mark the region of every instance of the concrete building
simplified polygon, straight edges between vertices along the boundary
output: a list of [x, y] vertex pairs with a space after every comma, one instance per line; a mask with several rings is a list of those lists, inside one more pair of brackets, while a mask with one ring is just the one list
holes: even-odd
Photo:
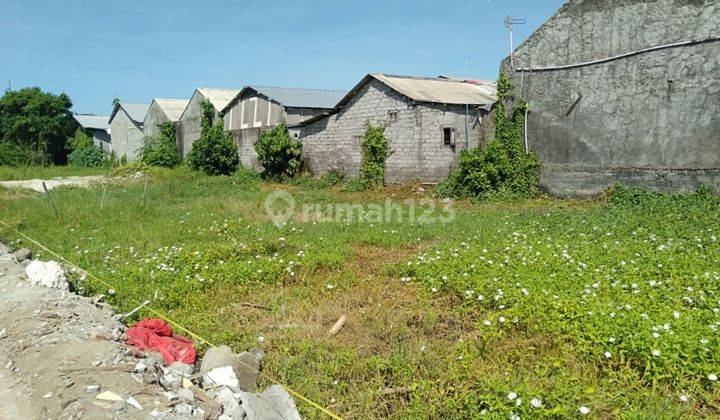
[[151, 103], [143, 122], [144, 132], [144, 136], [154, 136], [160, 134], [159, 126], [164, 123], [171, 122], [176, 125], [189, 102], [187, 99], [165, 99], [155, 98]]
[[192, 148], [192, 144], [200, 137], [201, 130], [202, 110], [202, 103], [205, 101], [209, 102], [214, 108], [214, 119], [220, 118], [220, 113], [237, 95], [241, 89], [197, 88], [194, 92], [179, 119], [176, 131], [176, 135], [179, 149], [182, 156], [186, 158]]
[[311, 118], [331, 111], [347, 92], [345, 91], [254, 86], [247, 86], [228, 104], [222, 112], [225, 130], [231, 132], [239, 151], [240, 159], [243, 165], [250, 167], [259, 168], [254, 145], [264, 131], [270, 130], [282, 122], [290, 126], [296, 125]]
[[673, 192], [690, 192], [703, 183], [720, 192], [720, 29], [720, 2], [715, 0], [627, 0], [621, 1], [571, 0], [515, 50], [513, 69], [506, 59], [502, 65], [531, 106], [528, 124], [528, 146], [537, 151], [542, 163], [542, 184], [549, 192], [559, 195], [586, 195], [599, 193], [616, 181], [649, 189]]
[[110, 135], [108, 132], [108, 124], [109, 116], [87, 115], [81, 114], [72, 115], [87, 134], [92, 137], [94, 145], [106, 153], [110, 153], [112, 149]]
[[108, 121], [112, 147], [118, 159], [126, 158], [128, 162], [136, 160], [138, 156], [138, 152], [142, 145], [142, 140], [144, 136], [143, 129], [143, 122], [149, 108], [149, 104], [142, 104], [118, 102], [115, 106]]
[[437, 183], [445, 180], [456, 165], [460, 152], [468, 148], [481, 146], [493, 138], [492, 119], [489, 114], [496, 99], [495, 85], [478, 81], [369, 74], [342, 99], [329, 115], [316, 117], [293, 128], [293, 132], [299, 132], [303, 143], [303, 152], [307, 167], [315, 175], [333, 171], [341, 172], [350, 177], [357, 177], [362, 158], [361, 145], [368, 123], [385, 126], [385, 134], [389, 141], [390, 155], [386, 162], [386, 182], [399, 183], [417, 180], [426, 183]]

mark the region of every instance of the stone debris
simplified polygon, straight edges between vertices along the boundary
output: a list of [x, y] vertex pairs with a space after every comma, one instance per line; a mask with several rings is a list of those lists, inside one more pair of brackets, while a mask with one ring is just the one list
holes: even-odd
[[[227, 346], [208, 349], [203, 359], [191, 365], [178, 362], [166, 367], [162, 353], [142, 352], [124, 345], [127, 328], [116, 317], [111, 307], [102, 301], [102, 297], [84, 298], [68, 292], [68, 283], [61, 265], [54, 261], [41, 262], [25, 259], [27, 267], [23, 270], [15, 254], [10, 254], [10, 249], [0, 243], [0, 274], [9, 270], [2, 264], [9, 264], [15, 278], [9, 288], [23, 304], [31, 305], [23, 317], [34, 322], [28, 327], [14, 323], [10, 337], [6, 328], [0, 328], [0, 338], [8, 351], [0, 352], [0, 359], [9, 373], [28, 378], [34, 377], [57, 384], [54, 392], [36, 395], [27, 408], [29, 419], [38, 417], [71, 420], [83, 418], [131, 418], [235, 420], [271, 419], [276, 418], [299, 419], [293, 398], [279, 385], [256, 394], [257, 377], [265, 353], [257, 349], [236, 354]], [[17, 358], [59, 345], [65, 345], [74, 350], [68, 359], [54, 360], [53, 369], [38, 366], [39, 375], [26, 371], [28, 363]], [[17, 308], [0, 301], [0, 323], [14, 322]], [[53, 360], [54, 353], [48, 353], [43, 359]], [[46, 376], [45, 372], [56, 372], [57, 376]], [[41, 287], [27, 288], [26, 277], [31, 285]], [[33, 352], [24, 350], [33, 343]], [[104, 351], [86, 350], [103, 347]], [[23, 395], [16, 395], [18, 402]], [[31, 390], [24, 395], [33, 395]], [[108, 290], [110, 296], [115, 290]]]
[[24, 248], [17, 250], [14, 254], [15, 258], [17, 262], [22, 262], [31, 258], [32, 254], [31, 250], [30, 250], [26, 248]]
[[213, 369], [205, 374], [203, 377], [203, 383], [212, 386], [226, 386], [235, 389], [239, 388], [239, 382], [231, 366], [226, 366]]
[[25, 269], [27, 275], [32, 286], [39, 286], [66, 291], [69, 290], [69, 285], [65, 276], [64, 271], [59, 263], [55, 261], [49, 261], [45, 262], [34, 260]]
[[124, 401], [124, 399], [119, 395], [113, 392], [109, 391], [104, 391], [96, 396], [96, 399], [104, 401]]

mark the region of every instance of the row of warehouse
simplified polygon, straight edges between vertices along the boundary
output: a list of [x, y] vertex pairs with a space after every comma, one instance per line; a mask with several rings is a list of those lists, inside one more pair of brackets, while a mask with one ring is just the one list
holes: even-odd
[[491, 119], [487, 117], [497, 97], [494, 84], [482, 81], [447, 77], [433, 78], [368, 74], [350, 91], [252, 86], [236, 89], [197, 88], [189, 99], [155, 99], [149, 104], [117, 102], [110, 116], [76, 115], [78, 122], [92, 133], [97, 146], [129, 161], [136, 159], [144, 137], [159, 134], [159, 125], [168, 122], [175, 123], [178, 148], [183, 157], [187, 156], [201, 132], [202, 102], [212, 104], [216, 119], [222, 119], [225, 130], [231, 134], [237, 146], [241, 162], [248, 167], [258, 167], [254, 144], [262, 133], [284, 122], [293, 137], [302, 141], [304, 157], [308, 171], [316, 175], [332, 171], [341, 172], [351, 177], [357, 175], [361, 160], [361, 142], [368, 123], [385, 127], [392, 153], [387, 162], [387, 182], [419, 181], [433, 183], [445, 180], [456, 163], [461, 150], [481, 145], [492, 137]]
[[[531, 108], [526, 123], [526, 148], [537, 152], [542, 165], [541, 186], [555, 195], [593, 195], [618, 182], [662, 191], [689, 192], [704, 184], [720, 193], [720, 0], [630, 0], [618, 1], [568, 0], [560, 9], [499, 65]], [[156, 100], [150, 105], [118, 104], [110, 118], [78, 117], [79, 121], [98, 121], [98, 143], [132, 159], [141, 138], [164, 120], [177, 122], [178, 146], [185, 156], [199, 136], [201, 99], [210, 101], [237, 143], [242, 162], [251, 167], [257, 165], [252, 145], [261, 132], [284, 120], [302, 142], [308, 168], [315, 174], [337, 169], [351, 176], [357, 173], [361, 158], [360, 143], [367, 122], [384, 125], [392, 153], [387, 161], [387, 181], [392, 182], [415, 180], [432, 183], [444, 180], [464, 149], [484, 145], [492, 136], [492, 118], [488, 117], [496, 98], [495, 86], [482, 81], [444, 77], [426, 78], [369, 74], [348, 92], [271, 88], [252, 86], [241, 89], [197, 89], [189, 101]], [[101, 133], [107, 126], [110, 136]]]

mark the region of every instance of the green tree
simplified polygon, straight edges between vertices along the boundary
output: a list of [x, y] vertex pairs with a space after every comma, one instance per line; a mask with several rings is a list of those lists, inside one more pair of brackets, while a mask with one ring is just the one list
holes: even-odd
[[[513, 97], [513, 87], [506, 75], [501, 74], [497, 84], [498, 100], [495, 109], [495, 138], [483, 148], [477, 148], [461, 152], [457, 169], [452, 173], [448, 180], [438, 187], [438, 194], [442, 196], [461, 197], [479, 197], [495, 194], [503, 194], [521, 197], [528, 197], [536, 194], [540, 171], [540, 162], [534, 151], [526, 152], [524, 145], [524, 123], [528, 105], [523, 99]], [[512, 100], [516, 104], [509, 116], [506, 104]]]
[[69, 97], [63, 93], [59, 95], [43, 92], [39, 87], [21, 89], [20, 91], [7, 91], [0, 100], [0, 141], [5, 149], [19, 150], [22, 162], [16, 164], [64, 164], [67, 160], [67, 152], [65, 145], [68, 138], [72, 136], [77, 127], [77, 123], [72, 116], [70, 110], [72, 103]]
[[203, 102], [203, 115], [201, 123], [202, 130], [200, 138], [193, 143], [192, 149], [188, 156], [188, 164], [192, 169], [201, 171], [209, 175], [227, 175], [236, 172], [239, 166], [238, 149], [228, 134], [223, 131], [223, 123], [221, 119], [213, 125], [214, 113], [212, 106], [209, 102]]
[[140, 157], [142, 162], [151, 166], [157, 166], [173, 168], [182, 162], [177, 145], [175, 135], [175, 125], [170, 122], [159, 124], [160, 131], [160, 135], [146, 137], [140, 152]]
[[77, 150], [88, 148], [93, 146], [93, 139], [80, 127], [78, 127], [74, 135], [67, 140], [66, 145], [66, 149], [70, 152]]
[[302, 143], [291, 138], [285, 124], [281, 123], [272, 130], [263, 134], [254, 146], [258, 156], [258, 161], [264, 169], [264, 175], [267, 177], [292, 177], [298, 174], [302, 166]]

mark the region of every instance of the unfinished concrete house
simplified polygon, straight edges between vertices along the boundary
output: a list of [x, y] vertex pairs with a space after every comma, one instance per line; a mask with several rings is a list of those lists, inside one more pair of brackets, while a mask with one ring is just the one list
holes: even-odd
[[299, 132], [303, 143], [303, 152], [307, 167], [315, 175], [336, 171], [351, 177], [358, 176], [362, 157], [361, 146], [367, 123], [384, 126], [391, 153], [386, 162], [386, 182], [393, 183], [416, 181], [427, 183], [437, 183], [445, 180], [456, 165], [460, 152], [468, 148], [481, 146], [493, 138], [492, 119], [489, 114], [496, 99], [495, 85], [485, 82], [444, 78], [431, 78], [369, 74], [346, 95], [329, 115], [317, 117], [293, 127], [293, 132]]
[[237, 95], [241, 89], [197, 88], [194, 92], [180, 117], [176, 130], [176, 135], [179, 149], [182, 156], [186, 158], [192, 148], [192, 144], [200, 137], [201, 129], [201, 123], [203, 110], [202, 103], [206, 101], [210, 103], [214, 109], [214, 119], [220, 118], [220, 113]]
[[155, 98], [151, 103], [143, 123], [145, 136], [153, 136], [161, 134], [159, 126], [167, 122], [171, 122], [176, 126], [185, 108], [190, 101], [186, 99], [165, 99]]
[[129, 162], [136, 160], [138, 156], [138, 152], [142, 145], [142, 140], [144, 136], [143, 127], [143, 122], [149, 108], [149, 104], [143, 104], [119, 102], [115, 105], [108, 122], [112, 145], [112, 149], [115, 153], [118, 159], [124, 158]]
[[528, 123], [528, 146], [537, 151], [542, 163], [542, 184], [549, 192], [559, 195], [595, 195], [615, 182], [671, 192], [689, 192], [704, 184], [720, 191], [720, 2], [715, 0], [571, 0], [515, 50], [512, 67], [509, 58], [503, 62], [503, 70], [509, 74], [522, 95], [529, 101], [531, 110]]
[[110, 135], [108, 132], [108, 124], [109, 116], [88, 115], [82, 114], [74, 114], [74, 118], [88, 135], [92, 137], [94, 145], [106, 153], [110, 153], [112, 149]]
[[345, 95], [346, 91], [255, 86], [247, 86], [228, 104], [222, 112], [225, 130], [231, 132], [237, 146], [242, 164], [249, 167], [259, 168], [254, 145], [262, 133], [273, 128], [277, 125], [284, 122], [287, 126], [293, 126], [309, 119], [330, 112]]

